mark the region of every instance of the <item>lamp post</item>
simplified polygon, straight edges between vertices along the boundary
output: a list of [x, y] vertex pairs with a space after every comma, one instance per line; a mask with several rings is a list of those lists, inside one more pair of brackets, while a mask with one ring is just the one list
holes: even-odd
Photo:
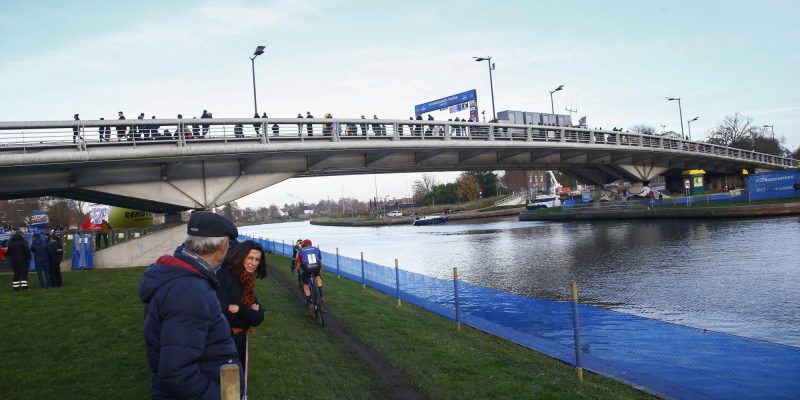
[[691, 129], [691, 122], [693, 122], [699, 119], [699, 117], [694, 117], [694, 118], [688, 121], [687, 124], [688, 128], [689, 138], [690, 142], [692, 140]]
[[251, 61], [252, 73], [253, 84], [254, 100], [254, 106], [255, 114], [258, 114], [257, 108], [256, 91], [255, 75], [254, 68], [254, 59], [260, 55], [264, 53], [265, 46], [257, 46], [257, 47], [252, 56], [249, 57]]
[[681, 99], [682, 98], [677, 98], [667, 97], [668, 102], [669, 101], [673, 101], [677, 100], [679, 105], [679, 112], [681, 124], [681, 129], [682, 139], [684, 139], [685, 138], [684, 133], [682, 116]]
[[551, 113], [554, 114], [553, 95], [553, 93], [558, 91], [562, 90], [564, 85], [560, 85], [560, 86], [553, 90], [548, 93], [550, 93], [551, 101]]
[[774, 126], [772, 125], [763, 125], [763, 128], [769, 128], [771, 129], [772, 137], [773, 141], [775, 139], [774, 134]]
[[496, 116], [495, 105], [493, 90], [492, 72], [495, 68], [495, 64], [491, 62], [492, 56], [486, 57], [473, 57], [476, 62], [488, 61], [488, 65], [490, 78], [490, 85], [492, 104], [493, 116], [493, 120], [496, 120]]

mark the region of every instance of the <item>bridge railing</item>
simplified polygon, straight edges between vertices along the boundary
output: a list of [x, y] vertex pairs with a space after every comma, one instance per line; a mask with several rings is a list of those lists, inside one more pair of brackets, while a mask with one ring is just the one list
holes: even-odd
[[151, 119], [0, 122], [0, 154], [34, 151], [50, 148], [74, 148], [79, 151], [110, 146], [129, 146], [134, 147], [158, 144], [171, 144], [182, 146], [210, 141], [223, 142], [259, 142], [263, 144], [290, 141], [343, 141], [366, 140], [404, 141], [408, 140], [541, 142], [591, 146], [602, 146], [606, 149], [636, 147], [712, 155], [782, 167], [794, 167], [796, 160], [756, 152], [673, 138], [625, 132], [594, 130], [586, 128], [490, 123], [417, 120], [287, 118], [217, 118], [211, 119]]

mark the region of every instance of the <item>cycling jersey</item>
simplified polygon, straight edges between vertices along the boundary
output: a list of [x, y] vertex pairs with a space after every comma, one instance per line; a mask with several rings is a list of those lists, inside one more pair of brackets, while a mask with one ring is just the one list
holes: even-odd
[[322, 266], [322, 258], [320, 250], [316, 247], [312, 246], [300, 248], [297, 258], [297, 264], [298, 262], [303, 270], [307, 269], [313, 271], [317, 271], [321, 270]]

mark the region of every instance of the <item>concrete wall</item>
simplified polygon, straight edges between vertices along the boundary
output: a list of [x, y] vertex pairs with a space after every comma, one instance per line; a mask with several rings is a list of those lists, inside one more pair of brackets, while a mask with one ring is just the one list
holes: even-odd
[[[183, 224], [160, 230], [146, 236], [109, 247], [109, 248], [93, 252], [94, 269], [119, 268], [150, 265], [159, 257], [163, 255], [172, 255], [176, 247], [184, 242], [186, 235], [186, 225]], [[71, 267], [71, 260], [64, 260], [61, 265], [62, 271], [68, 271]]]

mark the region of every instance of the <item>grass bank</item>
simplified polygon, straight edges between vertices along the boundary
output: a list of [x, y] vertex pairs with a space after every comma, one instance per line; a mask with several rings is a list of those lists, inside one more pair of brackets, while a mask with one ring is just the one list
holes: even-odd
[[[150, 379], [142, 335], [143, 306], [137, 298], [138, 283], [143, 267], [115, 270], [75, 271], [64, 273], [65, 287], [56, 289], [11, 292], [10, 275], [0, 275], [0, 302], [3, 306], [0, 322], [5, 331], [2, 343], [0, 398], [33, 399], [148, 398]], [[584, 383], [578, 382], [571, 367], [551, 358], [467, 327], [457, 334], [451, 322], [413, 306], [397, 307], [394, 299], [355, 283], [327, 274], [326, 293], [331, 315], [342, 321], [350, 331], [389, 363], [403, 371], [414, 387], [430, 398], [452, 399], [475, 398], [588, 398], [607, 399], [650, 398], [647, 394], [615, 381], [589, 373]], [[253, 399], [281, 398], [364, 399], [392, 397], [391, 389], [379, 384], [365, 363], [306, 317], [301, 303], [273, 278], [257, 282], [257, 294], [266, 308], [266, 321], [251, 335], [251, 359], [250, 394]], [[288, 275], [288, 260], [272, 254], [268, 261]]]

